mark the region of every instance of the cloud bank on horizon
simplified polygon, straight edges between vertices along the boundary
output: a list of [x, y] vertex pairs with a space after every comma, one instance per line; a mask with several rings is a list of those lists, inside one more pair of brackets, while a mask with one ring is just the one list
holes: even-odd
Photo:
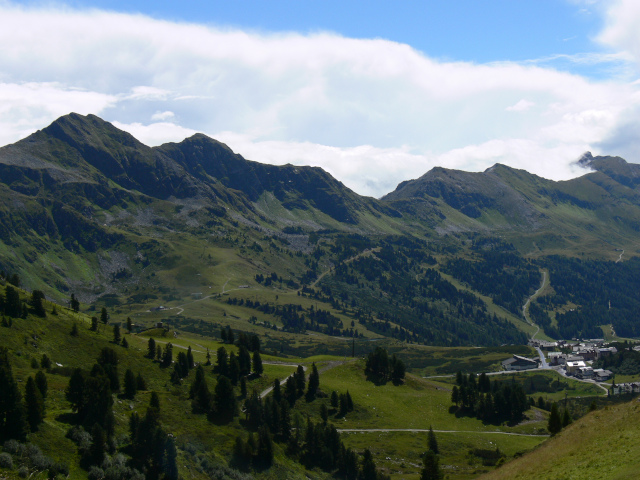
[[482, 64], [434, 59], [404, 44], [382, 39], [352, 39], [333, 33], [269, 33], [158, 19], [143, 15], [57, 6], [23, 7], [0, 1], [0, 145], [15, 142], [70, 111], [97, 114], [150, 145], [180, 140], [199, 131], [224, 142], [247, 158], [265, 163], [321, 166], [358, 193], [378, 197], [393, 190], [399, 182], [420, 176], [436, 165], [478, 172], [499, 162], [552, 179], [569, 179], [585, 172], [572, 163], [585, 151], [624, 156], [628, 161], [640, 162], [640, 143], [636, 134], [640, 125], [640, 83], [635, 77], [640, 61], [640, 5], [632, 0], [619, 0], [601, 6], [606, 25], [594, 40], [612, 51], [608, 54], [582, 55], [571, 62], [612, 62], [625, 68], [612, 68], [611, 78], [598, 80], [544, 66], [544, 62], [499, 62]]

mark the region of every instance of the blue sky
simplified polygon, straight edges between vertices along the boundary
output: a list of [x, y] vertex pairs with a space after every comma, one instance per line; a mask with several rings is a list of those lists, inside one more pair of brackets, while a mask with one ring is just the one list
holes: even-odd
[[76, 0], [66, 4], [78, 8], [98, 8], [123, 12], [147, 14], [155, 18], [269, 32], [293, 31], [302, 33], [329, 31], [353, 38], [381, 38], [407, 44], [431, 56], [438, 58], [473, 62], [520, 61], [543, 58], [559, 54], [571, 55], [604, 50], [592, 41], [602, 27], [603, 21], [597, 4], [582, 4], [559, 0], [502, 0], [480, 1], [476, 0], [398, 1], [341, 1], [335, 0], [315, 1], [223, 1], [201, 2], [150, 1]]
[[217, 138], [250, 159], [275, 164], [289, 163], [322, 166], [357, 192], [380, 197], [402, 180], [418, 177], [436, 165], [478, 171], [500, 162], [557, 180], [585, 173], [572, 163], [585, 151], [626, 156], [629, 161], [638, 161], [640, 146], [634, 135], [640, 128], [640, 95], [638, 79], [640, 3], [633, 0], [347, 1], [126, 2], [122, 1], [0, 2], [0, 145], [16, 141], [70, 111], [97, 114], [152, 146], [182, 139], [198, 131]]

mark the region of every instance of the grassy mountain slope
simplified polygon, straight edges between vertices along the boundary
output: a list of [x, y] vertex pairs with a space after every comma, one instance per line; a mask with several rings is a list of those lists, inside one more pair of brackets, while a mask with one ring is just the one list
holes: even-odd
[[511, 480], [577, 478], [587, 478], [617, 480], [636, 478], [640, 467], [640, 461], [637, 453], [640, 449], [640, 434], [636, 426], [640, 418], [640, 405], [636, 400], [595, 411], [569, 426], [559, 434], [530, 453], [510, 463], [506, 464], [494, 472], [480, 477], [484, 480], [492, 480], [507, 479]]

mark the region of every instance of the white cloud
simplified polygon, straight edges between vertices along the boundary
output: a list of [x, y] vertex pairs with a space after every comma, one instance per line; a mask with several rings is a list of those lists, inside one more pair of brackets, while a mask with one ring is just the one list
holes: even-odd
[[507, 111], [519, 112], [523, 112], [528, 110], [532, 107], [536, 105], [534, 104], [536, 103], [528, 101], [524, 99], [522, 99], [515, 104], [506, 108]]
[[175, 115], [173, 112], [169, 111], [160, 112], [158, 111], [151, 116], [151, 119], [155, 121], [162, 121], [170, 119], [175, 117]]
[[571, 172], [569, 164], [589, 148], [595, 152], [622, 120], [640, 107], [639, 85], [619, 81], [597, 82], [535, 64], [446, 62], [433, 60], [408, 46], [384, 40], [356, 40], [329, 33], [303, 34], [264, 34], [158, 20], [143, 16], [62, 8], [24, 8], [0, 2], [0, 101], [0, 142], [9, 143], [71, 111], [98, 114], [151, 145], [178, 140], [198, 131], [217, 137], [248, 158], [264, 162], [321, 165], [358, 192], [378, 196], [392, 190], [398, 182], [422, 174], [435, 165], [471, 170], [485, 169], [497, 161], [553, 178], [566, 178]]

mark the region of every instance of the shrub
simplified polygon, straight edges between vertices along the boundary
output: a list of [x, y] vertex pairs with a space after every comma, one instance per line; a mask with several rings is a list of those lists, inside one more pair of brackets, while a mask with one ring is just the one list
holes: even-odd
[[94, 465], [90, 469], [88, 475], [88, 479], [91, 480], [101, 480], [104, 476], [105, 475], [104, 471], [100, 468]]
[[23, 448], [23, 445], [19, 443], [19, 442], [13, 439], [5, 441], [5, 442], [3, 446], [3, 451], [12, 454], [17, 454], [21, 452]]
[[1, 453], [0, 454], [0, 468], [11, 469], [13, 469], [13, 461], [12, 457], [9, 453], [5, 452]]

